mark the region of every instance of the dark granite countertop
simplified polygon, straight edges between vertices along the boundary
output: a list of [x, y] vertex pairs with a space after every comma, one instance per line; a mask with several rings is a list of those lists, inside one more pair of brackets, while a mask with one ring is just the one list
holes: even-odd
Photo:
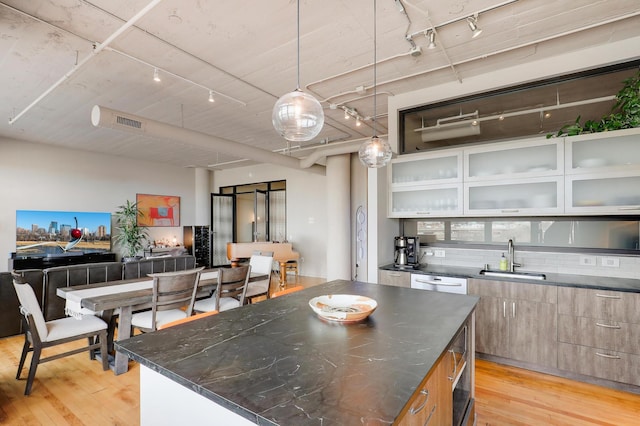
[[[264, 301], [156, 332], [137, 336], [116, 344], [117, 348], [135, 360], [157, 372], [258, 424], [303, 425], [336, 425], [391, 424], [402, 412], [404, 406], [449, 345], [456, 333], [469, 317], [479, 299], [475, 296], [456, 295], [358, 282], [338, 280], [316, 286], [282, 297]], [[374, 298], [379, 304], [374, 313], [362, 323], [338, 324], [324, 321], [315, 315], [307, 303], [311, 298], [322, 294], [356, 294]]]
[[621, 278], [565, 274], [551, 273], [545, 273], [546, 280], [506, 278], [491, 276], [480, 275], [481, 268], [475, 268], [454, 266], [434, 265], [421, 265], [419, 269], [400, 269], [391, 264], [380, 267], [383, 270], [395, 270], [403, 272], [422, 274], [430, 274], [444, 276], [450, 276], [491, 280], [497, 280], [538, 284], [564, 286], [596, 289], [601, 290], [611, 290], [627, 292], [640, 292], [640, 279]]

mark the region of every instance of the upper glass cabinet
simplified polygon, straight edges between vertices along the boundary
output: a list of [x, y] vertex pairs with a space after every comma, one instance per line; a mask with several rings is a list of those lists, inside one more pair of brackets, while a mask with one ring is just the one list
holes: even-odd
[[565, 138], [566, 156], [566, 166], [567, 174], [594, 173], [612, 171], [626, 171], [637, 170], [640, 165], [640, 129], [630, 129], [612, 132], [605, 132], [593, 134], [569, 137]]
[[405, 155], [392, 161], [392, 165], [389, 169], [391, 185], [395, 187], [410, 186], [414, 185], [458, 182], [462, 182], [462, 156], [460, 150], [451, 151], [447, 150], [426, 154], [419, 154]]
[[561, 141], [556, 139], [550, 140], [539, 138], [510, 142], [498, 143], [468, 148], [464, 149], [464, 167], [465, 173], [464, 180], [467, 181], [523, 178], [527, 177], [561, 175], [563, 171], [563, 149]]

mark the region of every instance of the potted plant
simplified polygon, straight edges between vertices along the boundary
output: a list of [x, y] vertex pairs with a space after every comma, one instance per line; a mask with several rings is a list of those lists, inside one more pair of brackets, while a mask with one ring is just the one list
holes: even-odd
[[122, 257], [123, 261], [130, 261], [138, 258], [137, 255], [144, 247], [145, 243], [148, 239], [148, 235], [146, 227], [138, 226], [137, 218], [143, 214], [138, 211], [137, 204], [127, 200], [125, 204], [119, 206], [119, 210], [115, 212], [116, 223], [115, 224], [116, 233], [114, 235], [114, 243], [122, 248]]
[[581, 116], [578, 116], [575, 122], [564, 126], [555, 134], [548, 134], [547, 138], [554, 137], [569, 136], [573, 136], [581, 134], [633, 128], [640, 127], [640, 70], [637, 75], [624, 80], [623, 88], [616, 94], [616, 103], [613, 108], [611, 113], [597, 121], [593, 120], [587, 120], [584, 125], [580, 123]]

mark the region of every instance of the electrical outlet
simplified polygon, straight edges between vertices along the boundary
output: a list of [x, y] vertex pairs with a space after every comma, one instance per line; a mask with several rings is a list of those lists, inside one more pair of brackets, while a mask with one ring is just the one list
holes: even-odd
[[614, 257], [602, 257], [601, 260], [601, 265], [605, 267], [619, 267], [619, 259]]
[[445, 256], [445, 250], [439, 249], [441, 250], [435, 250], [435, 257], [444, 258]]
[[583, 266], [596, 266], [597, 264], [597, 257], [595, 256], [580, 256], [580, 265]]

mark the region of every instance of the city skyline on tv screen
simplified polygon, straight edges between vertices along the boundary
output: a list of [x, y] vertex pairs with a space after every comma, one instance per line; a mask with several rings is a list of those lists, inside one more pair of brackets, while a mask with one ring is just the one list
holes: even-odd
[[20, 255], [42, 255], [69, 252], [94, 252], [111, 251], [111, 213], [105, 212], [44, 211], [34, 210], [16, 210], [16, 253]]

